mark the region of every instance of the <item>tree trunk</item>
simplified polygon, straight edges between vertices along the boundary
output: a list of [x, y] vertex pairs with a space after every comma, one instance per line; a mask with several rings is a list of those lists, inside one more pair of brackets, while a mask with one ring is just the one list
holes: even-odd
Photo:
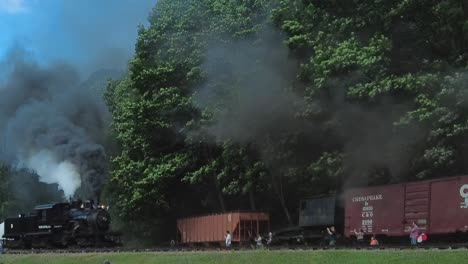
[[292, 220], [288, 209], [284, 198], [283, 187], [281, 176], [278, 180], [278, 182], [280, 183], [276, 184], [275, 178], [276, 177], [272, 176], [272, 184], [276, 192], [281, 205], [284, 213], [289, 225], [292, 225]]
[[222, 191], [220, 187], [219, 182], [216, 176], [215, 177], [215, 182], [216, 190], [220, 206], [222, 212], [226, 212], [226, 210], [224, 198], [222, 194]]
[[459, 3], [460, 1], [460, 6], [461, 6], [464, 12], [464, 17], [466, 18], [468, 15], [468, 2], [464, 0], [460, 0]]
[[249, 192], [249, 198], [251, 210], [256, 211], [256, 209], [255, 200], [254, 193], [251, 189]]
[[[213, 173], [213, 178], [214, 182], [220, 208], [222, 212], [226, 212], [226, 208], [224, 198], [222, 192], [222, 190], [219, 183], [218, 176], [216, 172]], [[213, 157], [211, 149], [209, 145], [205, 145], [205, 148], [207, 156], [208, 161], [212, 161], [213, 159]]]

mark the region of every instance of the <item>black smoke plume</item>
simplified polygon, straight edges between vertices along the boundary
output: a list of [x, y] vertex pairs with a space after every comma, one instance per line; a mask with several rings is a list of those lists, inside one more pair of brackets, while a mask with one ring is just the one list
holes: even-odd
[[101, 96], [95, 91], [81, 85], [77, 73], [71, 66], [64, 64], [38, 65], [23, 49], [17, 48], [9, 53], [5, 61], [0, 64], [6, 70], [0, 84], [0, 158], [10, 166], [20, 169], [27, 169], [38, 174], [41, 181], [47, 183], [56, 183], [64, 193], [66, 197], [71, 196], [79, 189], [81, 194], [95, 196], [99, 194], [106, 171], [107, 163], [106, 153], [103, 146], [110, 118]]
[[[354, 103], [346, 97], [346, 91], [354, 83], [362, 79], [361, 73], [353, 73], [330, 81], [330, 91], [325, 96], [312, 99], [298, 93], [305, 88], [297, 79], [299, 72], [299, 60], [293, 58], [288, 49], [283, 43], [285, 37], [279, 32], [272, 29], [264, 29], [251, 38], [244, 40], [234, 40], [227, 44], [217, 44], [209, 46], [203, 67], [206, 76], [206, 82], [197, 92], [194, 100], [201, 110], [208, 109], [213, 113], [213, 122], [204, 131], [213, 136], [219, 141], [230, 140], [241, 143], [253, 142], [259, 146], [260, 151], [265, 152], [266, 146], [279, 148], [269, 152], [274, 153], [282, 152], [291, 153], [293, 162], [304, 162], [309, 163], [319, 158], [320, 148], [327, 150], [337, 150], [343, 153], [343, 166], [347, 175], [343, 185], [356, 184], [367, 184], [369, 175], [382, 168], [387, 170], [391, 181], [397, 182], [409, 172], [412, 144], [418, 141], [424, 134], [424, 127], [395, 128], [394, 123], [410, 109], [410, 104], [394, 102], [390, 99], [381, 101], [379, 106], [367, 107], [365, 103]], [[281, 149], [282, 142], [286, 137], [293, 138], [298, 134], [301, 140], [290, 146], [298, 149]], [[263, 153], [266, 162], [276, 168], [279, 164], [274, 159]], [[288, 166], [289, 161], [282, 159], [283, 166]], [[272, 142], [266, 142], [268, 136]]]
[[291, 91], [292, 83], [297, 72], [297, 62], [288, 56], [289, 51], [282, 43], [282, 35], [272, 29], [267, 29], [259, 33], [258, 38], [254, 40], [250, 39], [238, 41], [222, 45], [218, 44], [210, 46], [203, 67], [207, 80], [204, 86], [199, 89], [195, 96], [195, 103], [202, 109], [210, 109], [213, 113], [214, 124], [208, 128], [208, 132], [220, 141], [229, 139], [242, 142], [256, 141], [264, 137], [266, 133], [274, 131], [288, 131], [297, 123], [294, 119], [294, 114], [297, 110], [297, 106], [303, 104], [303, 100]]

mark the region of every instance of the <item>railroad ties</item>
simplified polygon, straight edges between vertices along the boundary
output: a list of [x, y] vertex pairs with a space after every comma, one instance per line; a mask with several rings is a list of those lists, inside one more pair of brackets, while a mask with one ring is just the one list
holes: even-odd
[[[59, 254], [102, 253], [129, 253], [136, 252], [134, 253], [157, 252], [189, 252], [212, 251], [226, 251], [222, 248], [199, 248], [177, 247], [172, 248], [168, 247], [159, 247], [154, 248], [87, 248], [65, 249], [42, 249], [14, 250], [5, 249], [3, 253], [6, 254]], [[330, 247], [326, 246], [274, 246], [265, 250], [278, 251], [282, 250], [295, 251], [312, 251], [335, 250], [377, 250], [388, 251], [411, 250], [468, 250], [468, 243], [455, 243], [453, 244], [443, 244], [425, 245], [414, 247], [407, 245], [396, 245], [366, 246], [360, 247], [351, 245]], [[232, 251], [253, 251], [251, 248], [233, 248]]]

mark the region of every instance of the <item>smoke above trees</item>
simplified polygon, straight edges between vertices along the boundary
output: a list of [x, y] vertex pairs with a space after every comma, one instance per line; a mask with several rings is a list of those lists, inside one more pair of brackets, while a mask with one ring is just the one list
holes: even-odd
[[[0, 26], [4, 31], [5, 49], [0, 52], [0, 140], [0, 162], [7, 164], [10, 169], [25, 170], [39, 175], [39, 180], [45, 183], [55, 183], [66, 198], [74, 194], [83, 198], [97, 197], [107, 176], [108, 152], [112, 140], [108, 132], [110, 116], [102, 99], [102, 94], [110, 78], [119, 79], [133, 53], [139, 24], [144, 23], [149, 12], [156, 1], [152, 0], [132, 1], [127, 0], [109, 1], [48, 1], [42, 2], [32, 1], [23, 3], [27, 11], [20, 15], [8, 14], [6, 27]], [[24, 191], [17, 189], [17, 193]]]
[[[209, 113], [210, 121], [201, 127], [202, 132], [211, 136], [219, 143], [230, 141], [240, 144], [255, 144], [271, 171], [276, 171], [290, 167], [307, 166], [320, 158], [324, 151], [338, 151], [342, 153], [339, 167], [329, 169], [338, 170], [342, 167], [347, 174], [343, 181], [344, 186], [352, 185], [367, 184], [369, 175], [383, 172], [393, 181], [397, 181], [409, 171], [412, 144], [422, 139], [425, 129], [418, 125], [402, 128], [395, 128], [394, 124], [412, 107], [409, 103], [394, 100], [389, 96], [381, 100], [379, 105], [370, 106], [351, 100], [348, 91], [365, 78], [361, 69], [343, 73], [325, 80], [323, 89], [327, 89], [326, 95], [311, 90], [318, 87], [306, 87], [300, 80], [305, 69], [303, 59], [298, 57], [285, 45], [286, 35], [265, 23], [259, 31], [245, 39], [235, 39], [208, 45], [206, 51], [202, 66], [204, 81], [202, 86], [196, 90], [193, 99], [198, 108]], [[280, 159], [275, 156], [282, 152], [291, 153], [290, 157]], [[315, 65], [315, 72], [321, 65]], [[217, 39], [214, 35], [207, 38]]]
[[[204, 73], [205, 82], [196, 92], [194, 96], [194, 102], [202, 110], [210, 110], [213, 114], [213, 124], [207, 127], [207, 131], [221, 141], [230, 139], [239, 142], [257, 141], [270, 131], [279, 130], [291, 130], [295, 128], [291, 122], [299, 107], [304, 105], [304, 100], [295, 94], [292, 90], [292, 86], [297, 70], [297, 61], [290, 57], [288, 49], [282, 43], [283, 39], [281, 33], [269, 28], [259, 33], [257, 37], [244, 40], [233, 40], [225, 44], [209, 45], [202, 66]], [[280, 122], [283, 126], [277, 126]]]
[[78, 189], [84, 194], [95, 197], [99, 192], [106, 174], [107, 162], [106, 154], [103, 146], [108, 128], [110, 118], [101, 96], [86, 87], [80, 86], [80, 81], [76, 72], [70, 65], [62, 64], [40, 65], [31, 58], [24, 50], [18, 48], [11, 51], [3, 63], [8, 66], [8, 72], [4, 81], [0, 86], [0, 158], [6, 163], [13, 167], [20, 169], [27, 169], [38, 174], [40, 181], [47, 183], [56, 183], [66, 197], [73, 196]]

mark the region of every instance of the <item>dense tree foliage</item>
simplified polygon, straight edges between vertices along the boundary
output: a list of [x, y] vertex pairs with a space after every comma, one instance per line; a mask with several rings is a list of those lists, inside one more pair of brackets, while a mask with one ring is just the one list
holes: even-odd
[[[280, 8], [274, 11], [275, 23], [288, 33], [287, 45], [304, 60], [298, 77], [305, 85], [302, 91], [309, 100], [311, 105], [315, 107], [317, 99], [323, 106], [323, 100], [335, 100], [337, 88], [341, 99], [368, 111], [378, 111], [384, 105], [387, 112], [398, 110], [388, 121], [393, 132], [385, 134], [390, 139], [397, 137], [404, 139], [404, 148], [397, 152], [389, 151], [394, 155], [404, 155], [406, 164], [398, 164], [406, 168], [397, 175], [385, 175], [383, 181], [399, 178], [414, 179], [465, 173], [467, 169], [464, 156], [466, 151], [466, 115], [464, 91], [467, 43], [466, 18], [468, 9], [464, 1], [442, 1], [432, 2], [416, 1], [368, 1], [364, 3], [353, 1], [281, 1]], [[388, 151], [381, 139], [373, 143], [384, 151]], [[378, 169], [391, 167], [387, 162], [383, 162]], [[317, 111], [304, 112], [306, 116], [313, 117]], [[403, 128], [413, 127], [412, 133]]]
[[340, 0], [281, 0], [273, 1], [251, 0], [159, 0], [149, 17], [149, 27], [139, 29], [135, 56], [129, 65], [129, 72], [123, 80], [111, 82], [105, 95], [113, 117], [113, 127], [120, 149], [112, 164], [109, 192], [122, 219], [148, 224], [157, 229], [156, 219], [224, 210], [253, 209], [271, 211], [278, 223], [294, 223], [299, 200], [310, 195], [332, 193], [355, 185], [377, 184], [455, 175], [467, 172], [468, 138], [467, 68], [468, 6], [463, 1], [379, 0], [362, 1]]
[[[180, 210], [187, 214], [210, 210], [214, 208], [225, 211], [226, 205], [223, 196], [250, 193], [261, 185], [256, 178], [261, 177], [264, 169], [254, 150], [248, 146], [213, 141], [208, 134], [203, 132], [204, 123], [210, 123], [210, 112], [195, 107], [191, 98], [196, 89], [206, 80], [201, 68], [205, 52], [213, 41], [225, 42], [237, 38], [244, 38], [256, 30], [264, 20], [266, 4], [261, 1], [246, 1], [240, 5], [233, 1], [158, 1], [149, 19], [150, 27], [140, 29], [136, 47], [136, 55], [130, 66], [129, 74], [126, 79], [110, 84], [106, 97], [114, 118], [114, 128], [123, 152], [113, 160], [113, 170], [111, 176], [111, 192], [116, 194], [115, 199], [119, 212], [125, 219], [151, 221], [168, 213]], [[234, 166], [235, 161], [242, 163]], [[255, 207], [253, 199], [251, 205]]]

